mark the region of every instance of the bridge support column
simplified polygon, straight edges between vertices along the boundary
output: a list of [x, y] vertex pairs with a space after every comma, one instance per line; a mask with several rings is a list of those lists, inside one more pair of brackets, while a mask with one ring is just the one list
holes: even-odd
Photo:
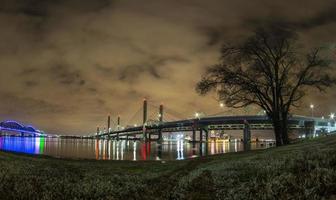
[[248, 122], [245, 119], [244, 124], [244, 131], [243, 136], [244, 150], [250, 150], [251, 133], [250, 127]]
[[200, 133], [199, 138], [199, 142], [202, 142], [203, 138], [203, 129], [201, 128], [199, 132]]
[[207, 143], [208, 139], [208, 130], [206, 129], [204, 129], [205, 135], [205, 140]]
[[195, 142], [196, 140], [196, 131], [194, 127], [192, 130], [192, 142]]
[[99, 136], [100, 130], [99, 126], [97, 126], [96, 138], [100, 137]]

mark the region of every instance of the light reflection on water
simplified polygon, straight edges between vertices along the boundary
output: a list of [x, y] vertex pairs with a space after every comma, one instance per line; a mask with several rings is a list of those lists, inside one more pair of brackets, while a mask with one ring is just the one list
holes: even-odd
[[[172, 142], [164, 142], [160, 144], [156, 142], [151, 142], [129, 141], [123, 140], [117, 141], [113, 140], [93, 139], [69, 139], [33, 137], [8, 137], [2, 136], [0, 139], [0, 148], [1, 150], [25, 153], [30, 154], [41, 154], [61, 158], [89, 159], [106, 160], [181, 160], [195, 157], [233, 152], [243, 151], [244, 147], [243, 143], [237, 140], [229, 142], [225, 141], [211, 141], [207, 143], [193, 143], [185, 142], [181, 140]], [[251, 143], [251, 149], [261, 149], [271, 147], [270, 143], [264, 142], [259, 142], [257, 143]]]

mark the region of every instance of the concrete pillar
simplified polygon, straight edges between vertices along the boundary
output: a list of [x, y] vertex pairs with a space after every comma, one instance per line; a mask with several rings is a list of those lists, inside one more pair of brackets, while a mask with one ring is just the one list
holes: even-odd
[[117, 130], [120, 130], [120, 116], [118, 116], [117, 121]]
[[143, 124], [145, 124], [147, 120], [147, 101], [148, 100], [144, 99], [143, 104]]
[[202, 142], [203, 138], [203, 129], [201, 128], [199, 133], [200, 133], [199, 137], [199, 141]]
[[110, 115], [108, 115], [107, 122], [107, 130], [109, 134], [110, 132], [110, 124], [111, 126], [110, 122], [111, 124], [111, 119]]
[[163, 122], [163, 105], [162, 103], [159, 107], [159, 121], [162, 122]]
[[145, 140], [146, 142], [147, 138], [146, 127], [145, 125], [147, 120], [147, 101], [148, 100], [144, 99], [143, 104], [143, 140]]
[[192, 142], [195, 142], [196, 140], [196, 131], [197, 125], [196, 124], [196, 120], [193, 121], [192, 130]]
[[205, 135], [205, 140], [207, 143], [208, 139], [208, 130], [206, 129], [204, 129]]
[[196, 131], [194, 127], [193, 126], [192, 133], [192, 142], [195, 142], [196, 140]]
[[[161, 126], [163, 121], [163, 105], [162, 103], [159, 107], [159, 122], [160, 122], [159, 126]], [[160, 127], [159, 130], [158, 140], [162, 140], [162, 130]]]
[[96, 137], [98, 137], [100, 132], [100, 129], [98, 125], [97, 128]]

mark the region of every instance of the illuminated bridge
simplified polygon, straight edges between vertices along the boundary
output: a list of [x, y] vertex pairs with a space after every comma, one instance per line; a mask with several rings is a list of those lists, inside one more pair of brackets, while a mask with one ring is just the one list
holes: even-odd
[[38, 130], [32, 126], [28, 125], [24, 125], [18, 122], [8, 120], [10, 121], [6, 121], [0, 122], [0, 131], [1, 135], [11, 135], [30, 136], [40, 136], [45, 134], [39, 130]]
[[[120, 118], [119, 116], [114, 129], [111, 127], [110, 116], [108, 117], [107, 128], [102, 131], [98, 127], [94, 137], [102, 138], [121, 139], [128, 139], [132, 138], [139, 139], [162, 139], [162, 133], [169, 134], [177, 132], [189, 132], [191, 135], [191, 141], [199, 141], [208, 140], [209, 136], [212, 137], [217, 134], [237, 130], [242, 133], [244, 140], [251, 141], [251, 130], [269, 130], [268, 132], [273, 132], [273, 128], [271, 120], [265, 114], [257, 115], [227, 116], [228, 115], [202, 116], [196, 112], [195, 118], [166, 121], [163, 120], [163, 105], [160, 105], [158, 111], [151, 120], [147, 118], [147, 100], [144, 100], [142, 111], [142, 123], [131, 126], [122, 127], [120, 124]], [[336, 128], [335, 120], [293, 115], [289, 117], [288, 125], [289, 131], [289, 136], [293, 138], [310, 136], [314, 136], [319, 134], [335, 132]]]

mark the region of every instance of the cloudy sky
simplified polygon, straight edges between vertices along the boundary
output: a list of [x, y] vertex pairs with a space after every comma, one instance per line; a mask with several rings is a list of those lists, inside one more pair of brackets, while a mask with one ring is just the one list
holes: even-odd
[[[123, 122], [135, 123], [141, 121], [141, 116], [138, 112], [144, 97], [151, 100], [150, 113], [156, 112], [155, 108], [161, 101], [171, 111], [171, 118], [189, 117], [196, 111], [204, 112], [208, 114], [221, 112], [213, 94], [202, 98], [194, 92], [195, 84], [200, 78], [206, 67], [218, 61], [220, 45], [226, 42], [237, 41], [249, 35], [253, 29], [261, 24], [280, 21], [296, 27], [304, 44], [315, 46], [336, 42], [336, 0], [317, 1], [313, 0], [281, 0], [276, 1], [264, 0], [140, 0], [0, 0], [0, 120], [13, 119], [32, 125], [51, 133], [82, 134], [94, 132], [97, 125], [103, 126], [107, 114], [111, 113], [113, 121], [119, 113]], [[326, 115], [331, 111], [336, 111], [335, 88], [325, 94], [308, 97], [302, 104], [303, 109], [300, 114], [308, 114], [308, 105], [313, 102], [316, 108], [316, 114]], [[223, 108], [229, 114], [240, 112], [255, 112], [248, 109], [237, 111]]]

